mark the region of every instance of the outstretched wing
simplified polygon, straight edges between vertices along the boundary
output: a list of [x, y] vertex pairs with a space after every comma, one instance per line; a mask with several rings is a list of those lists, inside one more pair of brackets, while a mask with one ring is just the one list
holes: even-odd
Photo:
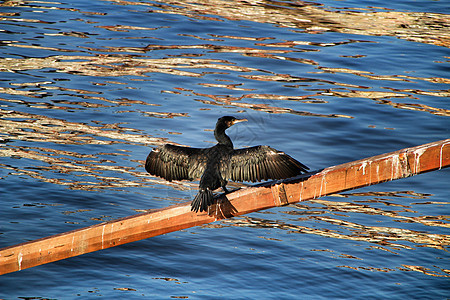
[[309, 168], [286, 154], [268, 146], [257, 146], [253, 147], [234, 150], [228, 162], [224, 159], [221, 163], [221, 174], [226, 179], [234, 181], [249, 181], [253, 182], [257, 181], [273, 179], [283, 179], [293, 177], [307, 171]]
[[146, 160], [145, 167], [148, 173], [165, 179], [169, 181], [176, 180], [185, 180], [183, 179], [193, 180], [200, 177], [203, 173], [206, 167], [206, 158], [204, 154], [205, 149], [184, 147], [166, 144], [151, 151]]

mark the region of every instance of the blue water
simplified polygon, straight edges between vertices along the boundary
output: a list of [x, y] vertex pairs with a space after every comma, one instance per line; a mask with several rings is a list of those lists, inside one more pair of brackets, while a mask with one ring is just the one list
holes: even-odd
[[[96, 1], [79, 0], [75, 4], [58, 2], [27, 2], [14, 6], [3, 5], [0, 11], [0, 73], [0, 248], [130, 215], [140, 211], [190, 201], [196, 193], [196, 183], [169, 183], [146, 174], [142, 164], [151, 148], [168, 141], [200, 148], [214, 145], [212, 130], [218, 117], [226, 114], [249, 119], [227, 131], [237, 148], [261, 144], [281, 149], [315, 170], [408, 147], [449, 138], [448, 47], [404, 39], [392, 34], [350, 34], [343, 31], [309, 31], [299, 27], [275, 25], [273, 20], [287, 20], [280, 14], [279, 18], [269, 19], [270, 6], [287, 6], [291, 1], [267, 2], [268, 6], [216, 2]], [[449, 169], [437, 171], [284, 207], [280, 207], [156, 237], [0, 276], [0, 299], [149, 298], [258, 299], [449, 299]], [[321, 3], [328, 9], [360, 10], [369, 13], [379, 11], [449, 13], [446, 1], [383, 2], [365, 1], [327, 1]]]

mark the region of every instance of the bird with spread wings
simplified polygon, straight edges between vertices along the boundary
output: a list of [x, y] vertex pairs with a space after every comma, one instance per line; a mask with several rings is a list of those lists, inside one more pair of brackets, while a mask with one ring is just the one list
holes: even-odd
[[290, 178], [306, 172], [309, 168], [285, 153], [268, 146], [257, 146], [239, 149], [234, 149], [231, 139], [226, 135], [225, 130], [237, 123], [247, 121], [246, 119], [239, 119], [229, 116], [225, 116], [218, 119], [214, 133], [215, 137], [218, 142], [215, 146], [208, 148], [192, 148], [166, 144], [151, 151], [146, 160], [145, 168], [149, 174], [163, 178], [168, 181], [177, 180], [195, 180], [200, 178], [199, 191], [192, 202], [191, 209], [196, 212], [206, 211], [213, 202], [214, 198], [213, 191], [220, 187], [227, 193], [226, 185], [228, 180], [242, 182], [246, 181], [253, 182], [265, 180]]

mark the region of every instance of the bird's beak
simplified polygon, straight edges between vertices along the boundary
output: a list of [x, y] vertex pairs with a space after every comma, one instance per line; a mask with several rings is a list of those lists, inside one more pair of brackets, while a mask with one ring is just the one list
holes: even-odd
[[233, 124], [239, 123], [242, 122], [249, 121], [246, 119], [237, 119], [235, 120], [234, 120]]

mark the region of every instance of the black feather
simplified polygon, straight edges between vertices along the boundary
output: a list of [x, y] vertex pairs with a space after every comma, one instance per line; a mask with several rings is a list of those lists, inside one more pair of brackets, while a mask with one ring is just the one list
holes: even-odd
[[252, 182], [273, 179], [282, 179], [292, 177], [308, 171], [308, 167], [286, 154], [268, 146], [257, 146], [234, 150], [231, 139], [225, 134], [225, 130], [237, 122], [246, 121], [246, 119], [240, 120], [233, 117], [226, 116], [218, 119], [214, 133], [218, 143], [210, 148], [194, 148], [184, 147], [167, 144], [151, 151], [146, 160], [145, 167], [148, 173], [165, 179], [169, 181], [176, 180], [194, 180], [200, 178], [199, 191], [191, 205], [191, 210], [198, 212], [206, 211], [213, 202], [213, 191], [221, 186], [224, 190], [228, 180], [237, 181], [248, 181]]

